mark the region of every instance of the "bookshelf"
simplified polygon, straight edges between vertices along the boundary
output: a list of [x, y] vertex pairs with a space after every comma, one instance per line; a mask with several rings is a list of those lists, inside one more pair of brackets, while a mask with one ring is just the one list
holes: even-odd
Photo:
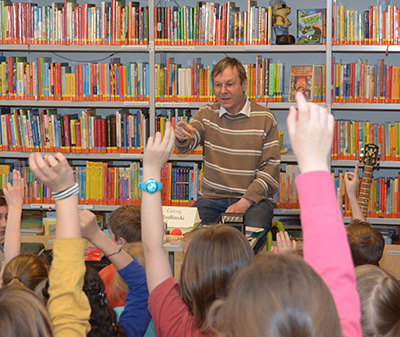
[[[17, 55], [37, 57], [49, 52], [56, 56], [79, 59], [84, 63], [89, 63], [92, 57], [109, 59], [113, 53], [124, 58], [124, 64], [140, 57], [140, 61], [148, 62], [150, 71], [148, 75], [149, 87], [148, 100], [107, 101], [81, 100], [1, 100], [0, 105], [6, 107], [56, 108], [75, 111], [79, 109], [96, 108], [102, 110], [103, 115], [110, 114], [110, 110], [123, 109], [145, 109], [149, 114], [149, 135], [154, 135], [156, 128], [155, 118], [160, 111], [170, 109], [189, 109], [194, 111], [206, 102], [184, 101], [159, 101], [156, 97], [156, 65], [165, 62], [168, 57], [174, 57], [188, 67], [194, 57], [200, 57], [204, 65], [212, 64], [227, 54], [237, 57], [245, 63], [254, 63], [255, 57], [259, 55], [283, 62], [285, 66], [284, 79], [284, 94], [287, 95], [291, 64], [326, 64], [326, 83], [332, 83], [332, 58], [337, 59], [343, 57], [348, 62], [353, 62], [360, 56], [366, 58], [372, 55], [376, 58], [383, 57], [387, 53], [397, 55], [400, 51], [400, 45], [338, 45], [333, 43], [332, 34], [334, 27], [330, 18], [334, 17], [333, 6], [342, 5], [339, 0], [327, 0], [323, 4], [316, 0], [308, 0], [300, 5], [292, 0], [286, 2], [293, 8], [290, 17], [294, 23], [289, 29], [294, 36], [296, 24], [296, 8], [327, 8], [326, 45], [292, 45], [288, 46], [251, 44], [245, 45], [161, 45], [155, 41], [155, 21], [154, 10], [157, 5], [154, 0], [147, 3], [141, 1], [141, 6], [148, 5], [148, 44], [102, 44], [92, 45], [32, 44], [0, 44], [0, 55], [9, 56]], [[326, 85], [326, 102], [320, 104], [327, 107], [337, 118], [366, 119], [364, 112], [384, 110], [391, 114], [400, 108], [400, 104], [364, 103], [333, 103], [329, 85]], [[118, 161], [140, 161], [143, 156], [139, 153], [66, 153], [67, 158], [71, 160]], [[293, 104], [286, 101], [284, 96], [283, 102], [269, 102], [268, 107], [275, 112], [280, 128], [286, 131], [285, 121], [288, 108]], [[201, 161], [201, 155], [176, 155], [172, 156], [171, 161], [184, 163]], [[27, 159], [29, 152], [2, 151], [2, 157], [6, 159]], [[332, 168], [350, 168], [355, 166], [356, 160], [331, 160]], [[385, 161], [381, 163], [381, 169], [397, 169], [400, 165], [395, 161]], [[282, 162], [292, 164], [296, 162], [294, 155], [290, 154], [282, 156]], [[351, 6], [365, 9], [374, 3], [366, 4], [360, 0], [356, 0]], [[116, 206], [106, 205], [93, 205], [94, 209], [108, 211]], [[288, 209], [277, 210], [275, 214], [292, 214], [297, 215], [296, 210]], [[242, 11], [247, 9], [247, 1], [236, 1]], [[183, 2], [179, 5], [196, 6], [196, 1]], [[375, 221], [383, 221], [388, 223], [395, 219], [371, 219]], [[42, 0], [41, 5], [51, 5], [50, 0]], [[284, 146], [290, 146], [286, 133]], [[173, 5], [168, 1], [164, 1], [159, 5]], [[32, 206], [26, 205], [26, 209]]]

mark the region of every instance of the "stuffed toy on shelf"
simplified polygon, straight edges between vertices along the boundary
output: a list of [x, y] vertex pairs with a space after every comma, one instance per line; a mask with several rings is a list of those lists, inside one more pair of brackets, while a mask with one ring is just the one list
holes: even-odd
[[275, 44], [281, 45], [290, 44], [295, 44], [295, 37], [289, 34], [289, 26], [293, 24], [287, 17], [291, 12], [291, 8], [287, 6], [286, 2], [283, 0], [270, 0], [269, 4], [272, 8], [273, 23], [273, 28], [275, 35]]

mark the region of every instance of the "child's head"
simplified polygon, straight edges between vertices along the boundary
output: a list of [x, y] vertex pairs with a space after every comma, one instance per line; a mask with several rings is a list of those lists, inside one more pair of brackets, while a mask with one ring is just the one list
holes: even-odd
[[368, 222], [355, 219], [346, 228], [348, 238], [353, 260], [355, 266], [370, 264], [378, 266], [383, 253], [385, 242], [382, 234], [376, 229], [371, 226]]
[[368, 265], [364, 265], [356, 267], [357, 289], [360, 297], [362, 318], [361, 321], [363, 336], [397, 337], [400, 336], [400, 283], [394, 276], [387, 271], [376, 266]]
[[[141, 242], [132, 242], [134, 243], [129, 243], [122, 248], [131, 256], [134, 257], [144, 268], [144, 253], [143, 246]], [[121, 300], [120, 296], [120, 292], [118, 290], [122, 289], [120, 290], [128, 291], [128, 287], [126, 283], [123, 279], [119, 274], [120, 273], [115, 273], [114, 280], [114, 282], [112, 286], [112, 289], [114, 296], [117, 300]]]
[[5, 229], [7, 224], [8, 208], [6, 200], [4, 194], [3, 189], [0, 189], [0, 241], [3, 241], [5, 236]]
[[208, 318], [211, 324], [215, 319], [217, 323], [216, 330], [218, 336], [243, 337], [241, 336], [266, 337], [300, 336], [305, 337], [317, 336], [322, 337], [342, 337], [339, 318], [333, 298], [327, 286], [320, 276], [298, 254], [288, 253], [272, 254], [268, 253], [256, 256], [255, 263], [236, 274], [229, 290], [226, 300], [216, 301], [210, 310]]
[[131, 242], [136, 242], [141, 241], [141, 212], [140, 207], [131, 205], [126, 205], [118, 208], [111, 213], [108, 219], [108, 223], [110, 230], [112, 239], [119, 244], [124, 245]]
[[252, 250], [244, 235], [235, 228], [225, 225], [216, 225], [212, 226], [203, 226], [197, 229], [190, 234], [190, 243], [188, 247], [182, 263], [181, 274], [181, 291], [183, 300], [194, 317], [194, 327], [199, 328], [203, 333], [212, 328], [205, 323], [206, 314], [213, 301], [226, 296], [228, 284], [232, 276], [236, 271], [249, 265], [253, 260], [254, 255]]
[[48, 271], [47, 267], [43, 261], [40, 257], [36, 255], [26, 254], [20, 254], [12, 259], [5, 267], [3, 275], [3, 285], [11, 285], [20, 283], [22, 284], [31, 290], [34, 291], [38, 285], [44, 280], [48, 279]]
[[115, 337], [126, 336], [122, 327], [117, 323], [116, 314], [113, 309], [109, 306], [106, 298], [104, 282], [102, 280], [95, 269], [88, 267], [85, 274], [83, 290], [89, 301], [91, 308], [91, 318], [90, 316], [91, 332], [86, 336], [91, 337], [111, 336]]
[[25, 287], [17, 286], [10, 286], [0, 289], [0, 326], [1, 336], [6, 337], [53, 337], [52, 324], [49, 315], [44, 304], [32, 291]]

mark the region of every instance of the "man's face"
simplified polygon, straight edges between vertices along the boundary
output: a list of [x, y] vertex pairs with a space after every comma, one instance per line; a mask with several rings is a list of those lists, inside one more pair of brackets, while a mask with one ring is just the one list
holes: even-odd
[[0, 206], [0, 241], [3, 241], [5, 236], [5, 231], [7, 223], [8, 210], [8, 206]]
[[214, 88], [215, 94], [219, 104], [227, 110], [230, 114], [235, 114], [241, 111], [245, 104], [245, 92], [247, 88], [247, 79], [241, 85], [240, 81], [239, 76], [237, 69], [230, 67], [225, 68], [223, 72], [217, 75], [214, 79]]

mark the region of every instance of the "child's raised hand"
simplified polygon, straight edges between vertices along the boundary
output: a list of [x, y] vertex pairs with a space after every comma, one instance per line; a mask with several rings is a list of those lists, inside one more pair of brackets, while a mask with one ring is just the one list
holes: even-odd
[[98, 226], [97, 220], [95, 214], [86, 209], [84, 210], [80, 210], [79, 213], [79, 224], [81, 229], [82, 237], [88, 240], [93, 243], [94, 243], [96, 235], [100, 232], [101, 232], [100, 228]]
[[296, 241], [294, 240], [291, 241], [289, 235], [287, 231], [283, 232], [277, 232], [276, 237], [277, 246], [275, 247], [271, 247], [271, 252], [278, 253], [295, 250], [297, 247]]
[[30, 155], [29, 160], [29, 166], [33, 173], [49, 188], [54, 192], [60, 192], [65, 190], [75, 184], [75, 182], [72, 170], [65, 157], [65, 156], [58, 152], [55, 156], [47, 154], [43, 158], [40, 153], [35, 153]]
[[165, 133], [163, 139], [162, 138], [161, 133], [157, 132], [155, 137], [149, 137], [147, 143], [143, 159], [143, 167], [146, 167], [146, 169], [154, 169], [159, 172], [161, 168], [164, 164], [169, 158], [172, 152], [174, 146], [175, 136], [174, 131], [169, 122], [167, 122], [165, 128]]
[[334, 119], [332, 115], [326, 111], [326, 109], [316, 104], [307, 102], [301, 93], [296, 93], [296, 99], [298, 110], [294, 107], [290, 107], [290, 111], [287, 120], [287, 124], [292, 147], [302, 173], [318, 170], [329, 170], [328, 158], [330, 154], [333, 137]]
[[22, 208], [23, 204], [22, 189], [22, 182], [21, 173], [18, 171], [14, 169], [13, 172], [13, 186], [9, 183], [7, 183], [7, 185], [3, 190], [5, 198], [7, 202], [7, 205], [9, 208], [12, 207]]
[[358, 172], [359, 164], [357, 163], [355, 167], [354, 172], [345, 172], [344, 178], [346, 189], [347, 194], [349, 198], [358, 196], [357, 195], [357, 191], [359, 184], [359, 179]]

